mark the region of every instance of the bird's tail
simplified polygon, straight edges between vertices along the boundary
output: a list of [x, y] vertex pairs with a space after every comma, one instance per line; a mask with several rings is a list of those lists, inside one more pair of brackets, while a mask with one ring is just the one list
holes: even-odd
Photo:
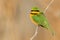
[[47, 29], [52, 33], [53, 37], [55, 34], [54, 30], [50, 27]]

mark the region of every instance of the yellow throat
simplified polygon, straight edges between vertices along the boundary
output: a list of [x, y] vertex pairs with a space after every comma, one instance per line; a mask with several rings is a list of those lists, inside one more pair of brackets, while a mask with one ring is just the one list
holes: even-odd
[[29, 15], [32, 22], [33, 23], [36, 25], [38, 25], [32, 18], [32, 16], [39, 14], [39, 12], [33, 11], [31, 11], [30, 15]]

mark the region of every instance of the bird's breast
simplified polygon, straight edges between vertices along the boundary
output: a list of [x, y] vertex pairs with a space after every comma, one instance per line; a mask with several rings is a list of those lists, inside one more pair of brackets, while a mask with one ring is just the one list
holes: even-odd
[[38, 25], [33, 19], [32, 16], [34, 16], [30, 14], [30, 20], [31, 20], [33, 24]]

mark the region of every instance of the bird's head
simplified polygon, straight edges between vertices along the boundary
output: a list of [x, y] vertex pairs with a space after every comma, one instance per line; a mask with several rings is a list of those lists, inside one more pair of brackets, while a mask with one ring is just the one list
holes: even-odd
[[36, 15], [40, 13], [40, 12], [38, 7], [34, 7], [31, 9], [31, 13], [29, 14], [33, 15]]

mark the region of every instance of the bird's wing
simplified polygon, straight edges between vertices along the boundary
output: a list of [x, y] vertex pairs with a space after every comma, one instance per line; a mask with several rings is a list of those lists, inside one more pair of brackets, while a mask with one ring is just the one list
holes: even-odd
[[48, 28], [49, 24], [46, 18], [42, 13], [39, 18], [40, 18], [40, 25], [42, 25], [46, 28]]
[[41, 21], [40, 22], [41, 24], [39, 25], [43, 25], [43, 28], [45, 28], [51, 31], [52, 35], [54, 35], [55, 34], [50, 25], [48, 22], [48, 21], [45, 16], [41, 15], [40, 17]]

